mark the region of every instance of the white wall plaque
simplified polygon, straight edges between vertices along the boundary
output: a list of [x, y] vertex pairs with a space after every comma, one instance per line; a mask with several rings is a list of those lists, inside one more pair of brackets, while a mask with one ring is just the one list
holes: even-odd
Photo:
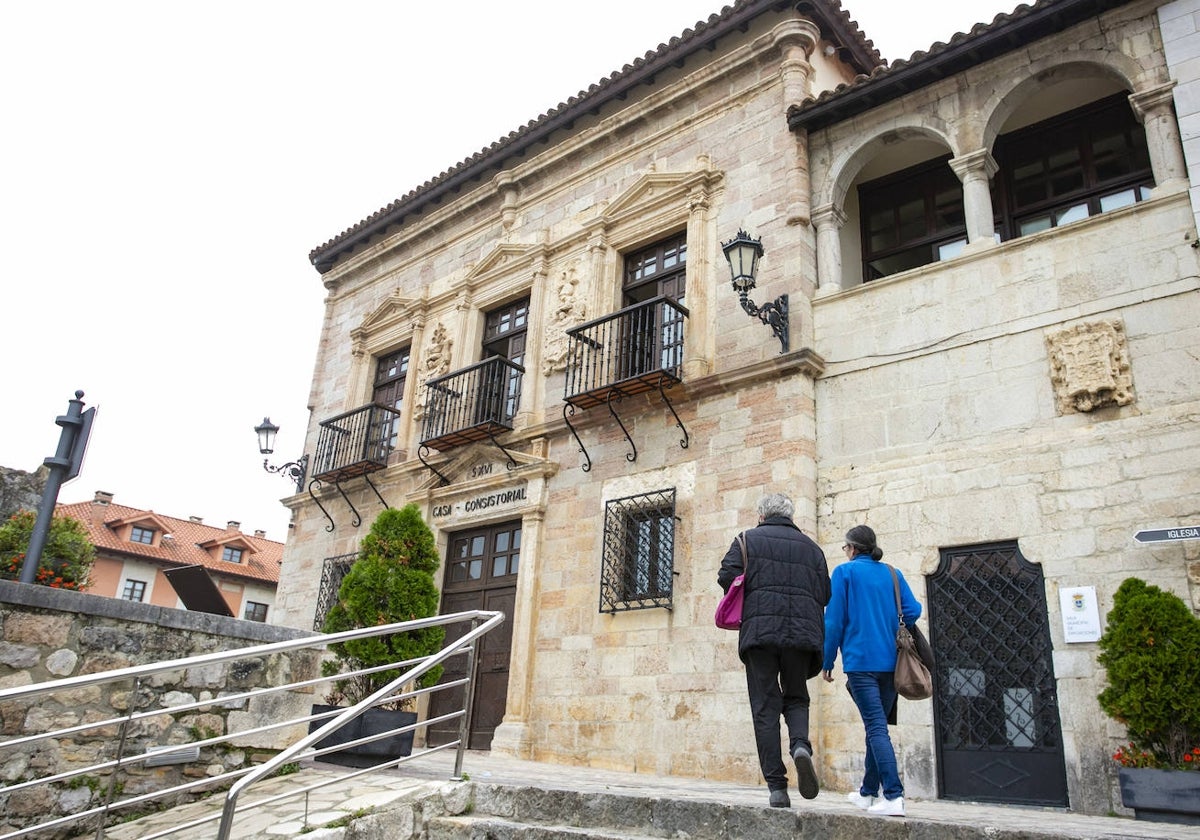
[[1059, 591], [1065, 641], [1069, 643], [1094, 642], [1100, 638], [1102, 630], [1099, 616], [1095, 586], [1074, 586], [1072, 587], [1061, 587]]

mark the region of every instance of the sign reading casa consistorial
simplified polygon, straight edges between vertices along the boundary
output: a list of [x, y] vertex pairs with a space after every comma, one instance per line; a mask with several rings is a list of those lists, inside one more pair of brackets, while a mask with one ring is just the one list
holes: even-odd
[[445, 518], [457, 514], [471, 514], [493, 509], [502, 509], [520, 504], [527, 500], [527, 485], [522, 485], [515, 488], [488, 493], [448, 504], [435, 504], [432, 508], [432, 514], [435, 519]]

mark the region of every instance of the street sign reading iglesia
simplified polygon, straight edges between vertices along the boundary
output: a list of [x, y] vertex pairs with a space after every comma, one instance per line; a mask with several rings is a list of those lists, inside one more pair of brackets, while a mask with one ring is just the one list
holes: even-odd
[[1177, 528], [1138, 531], [1134, 536], [1135, 540], [1141, 543], [1162, 542], [1167, 542], [1200, 539], [1200, 526], [1186, 526]]

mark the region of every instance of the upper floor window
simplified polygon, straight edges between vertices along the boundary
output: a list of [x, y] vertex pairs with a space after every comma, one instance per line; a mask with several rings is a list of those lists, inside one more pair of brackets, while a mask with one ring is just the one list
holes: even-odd
[[[406, 380], [410, 365], [410, 347], [381, 357], [377, 360], [372, 400], [374, 404], [390, 407], [400, 412], [402, 408]], [[397, 447], [400, 417], [394, 416], [389, 419], [391, 426], [389, 437], [389, 444], [392, 449]]]
[[[524, 298], [487, 313], [482, 351], [484, 359], [501, 357], [523, 367], [525, 359], [529, 308], [529, 298]], [[522, 377], [518, 371], [510, 369], [496, 370], [497, 381], [480, 383], [488, 393], [481, 394], [480, 407], [498, 407], [502, 404], [501, 416], [510, 423], [519, 408]]]
[[143, 601], [146, 587], [146, 582], [133, 579], [127, 579], [124, 584], [121, 599], [138, 602]]
[[[1136, 120], [1125, 94], [1118, 94], [998, 137], [993, 152], [998, 168], [991, 185], [995, 232], [1002, 241], [1017, 238], [1145, 200], [1154, 183], [1144, 129]], [[961, 182], [948, 165], [948, 155], [860, 185], [859, 196], [864, 282], [956, 256], [967, 242]]]
[[154, 529], [145, 528], [136, 526], [131, 529], [130, 540], [132, 542], [144, 544], [152, 544], [155, 533]]
[[950, 167], [946, 156], [861, 185], [859, 189], [863, 250], [863, 280], [869, 281], [953, 256], [967, 241], [961, 182]]
[[681, 303], [684, 302], [687, 249], [686, 232], [682, 232], [626, 256], [623, 285], [623, 307], [666, 295]]
[[1118, 94], [1037, 124], [1001, 136], [997, 141], [994, 155], [999, 165], [993, 199], [997, 215], [997, 227], [1005, 240], [1027, 235], [1145, 200], [1154, 183], [1144, 129], [1136, 120], [1125, 94]]
[[244, 619], [252, 621], [265, 622], [267, 617], [268, 605], [264, 603], [251, 601], [247, 601], [245, 606]]
[[673, 580], [673, 552], [675, 528], [675, 490], [671, 489], [607, 501], [605, 516], [600, 608], [600, 612], [612, 612], [660, 606], [670, 608], [672, 604]]
[[223, 548], [222, 557], [223, 561], [235, 563], [241, 563], [243, 556], [243, 549], [226, 546]]

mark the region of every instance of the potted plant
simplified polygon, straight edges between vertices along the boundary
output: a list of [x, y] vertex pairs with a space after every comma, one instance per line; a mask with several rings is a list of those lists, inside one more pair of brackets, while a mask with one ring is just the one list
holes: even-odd
[[1129, 741], [1112, 756], [1118, 765], [1123, 805], [1133, 809], [1137, 819], [1195, 824], [1200, 824], [1200, 621], [1180, 597], [1136, 578], [1128, 578], [1118, 587], [1100, 644], [1099, 663], [1107, 669], [1108, 686], [1097, 696], [1103, 712], [1126, 727]]
[[[381, 513], [362, 542], [359, 555], [340, 585], [337, 603], [329, 610], [323, 630], [332, 633], [430, 617], [438, 613], [439, 595], [433, 573], [440, 567], [435, 538], [413, 503], [399, 510], [389, 509]], [[445, 636], [445, 627], [432, 627], [330, 645], [333, 659], [323, 663], [323, 674], [330, 676], [432, 655], [441, 649]], [[417, 722], [414, 704], [407, 700], [380, 704], [316, 746], [321, 747], [345, 742]], [[328, 705], [314, 706], [314, 712], [357, 704], [398, 677], [406, 669], [389, 669], [334, 681], [327, 695]], [[412, 753], [413, 731], [323, 756], [327, 760], [355, 766], [367, 766]], [[437, 665], [417, 680], [418, 688], [437, 684], [443, 669]], [[327, 721], [313, 721], [313, 729]]]

